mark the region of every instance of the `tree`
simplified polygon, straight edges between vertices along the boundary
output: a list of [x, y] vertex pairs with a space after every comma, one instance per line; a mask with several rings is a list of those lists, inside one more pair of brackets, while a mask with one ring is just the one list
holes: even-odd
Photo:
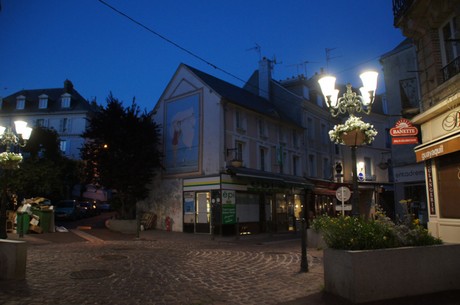
[[117, 206], [122, 218], [134, 218], [137, 201], [144, 199], [148, 196], [149, 190], [147, 186], [153, 179], [155, 169], [160, 167], [162, 155], [158, 149], [160, 141], [159, 127], [146, 111], [141, 112], [134, 99], [130, 107], [124, 108], [121, 102], [110, 94], [107, 99], [107, 105], [92, 117], [89, 121], [89, 126], [82, 136], [86, 139], [81, 156], [85, 163], [85, 174], [87, 183], [111, 189], [116, 193], [113, 203]]
[[82, 180], [81, 176], [81, 161], [69, 159], [63, 156], [59, 148], [59, 136], [55, 130], [42, 127], [34, 127], [31, 137], [27, 144], [22, 150], [24, 154], [24, 159], [11, 181], [12, 188], [19, 196], [19, 198], [44, 197], [49, 199], [53, 202], [63, 199], [67, 199], [71, 197], [72, 188]]
[[21, 148], [21, 152], [24, 156], [23, 161], [19, 164], [19, 168], [13, 169], [4, 167], [0, 168], [1, 203], [0, 210], [0, 238], [7, 238], [6, 225], [6, 213], [7, 209], [14, 209], [13, 201], [13, 195], [16, 195], [20, 202], [23, 198], [40, 197], [45, 197], [54, 201], [65, 198], [69, 198], [71, 193], [72, 187], [80, 181], [80, 165], [81, 161], [72, 160], [67, 158], [62, 155], [59, 149], [59, 141], [58, 134], [53, 130], [35, 126], [30, 139], [25, 147]]

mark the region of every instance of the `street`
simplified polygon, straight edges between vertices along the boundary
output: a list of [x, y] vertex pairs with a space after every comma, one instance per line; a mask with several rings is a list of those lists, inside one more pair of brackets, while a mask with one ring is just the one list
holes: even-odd
[[[301, 242], [299, 236], [282, 234], [270, 236], [265, 234], [236, 237], [215, 237], [205, 234], [193, 234], [152, 230], [142, 231], [138, 236], [113, 232], [101, 227], [89, 228], [88, 222], [76, 222], [69, 226], [69, 232], [63, 233], [26, 234], [22, 240], [28, 241], [26, 279], [0, 282], [0, 304], [16, 305], [21, 304], [130, 304], [237, 305], [266, 304], [295, 305], [305, 304], [316, 305], [348, 305], [347, 301], [323, 292], [323, 279], [322, 250], [307, 249], [309, 272], [301, 272]], [[451, 305], [458, 304], [458, 294], [441, 294], [390, 301], [373, 302], [372, 305], [440, 304]], [[105, 216], [93, 218], [89, 223], [98, 224]], [[10, 239], [22, 239], [11, 233]], [[75, 229], [79, 226], [86, 229]]]

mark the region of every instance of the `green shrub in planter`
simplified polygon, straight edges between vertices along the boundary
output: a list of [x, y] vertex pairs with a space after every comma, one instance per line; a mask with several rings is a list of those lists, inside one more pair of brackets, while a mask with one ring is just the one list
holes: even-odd
[[317, 231], [322, 233], [324, 240], [329, 248], [345, 250], [367, 250], [388, 248], [412, 246], [421, 246], [442, 244], [441, 240], [432, 236], [426, 229], [419, 224], [418, 220], [409, 219], [401, 224], [396, 224], [379, 211], [374, 219], [365, 219], [361, 217], [340, 216], [336, 217], [332, 217], [325, 215], [314, 219], [312, 223], [312, 228]]

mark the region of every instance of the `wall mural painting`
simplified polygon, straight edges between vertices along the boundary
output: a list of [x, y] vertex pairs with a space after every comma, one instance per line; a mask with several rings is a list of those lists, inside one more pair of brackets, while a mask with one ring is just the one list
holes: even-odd
[[166, 172], [169, 174], [178, 174], [192, 172], [197, 172], [199, 169], [199, 152], [200, 126], [199, 122], [200, 104], [200, 95], [196, 94], [168, 102], [166, 109], [165, 158]]

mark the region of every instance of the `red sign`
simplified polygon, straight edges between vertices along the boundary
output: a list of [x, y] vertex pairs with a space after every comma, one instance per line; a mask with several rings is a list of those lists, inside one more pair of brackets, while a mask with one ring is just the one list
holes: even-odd
[[396, 122], [395, 126], [389, 130], [392, 137], [402, 137], [415, 136], [418, 134], [418, 130], [416, 127], [412, 126], [412, 123], [408, 120], [403, 118]]
[[393, 145], [408, 144], [418, 144], [418, 138], [416, 137], [400, 137], [396, 138], [392, 138], [392, 143]]

